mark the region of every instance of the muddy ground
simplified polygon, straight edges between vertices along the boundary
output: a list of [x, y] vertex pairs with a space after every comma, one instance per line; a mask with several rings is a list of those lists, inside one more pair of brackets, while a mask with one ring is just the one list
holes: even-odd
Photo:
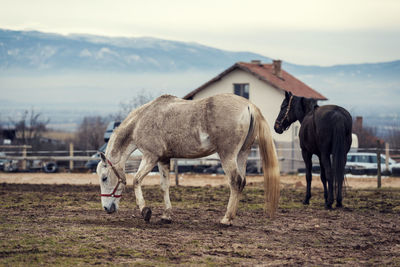
[[257, 182], [245, 188], [239, 207], [238, 215], [232, 227], [224, 227], [218, 224], [225, 211], [230, 189], [224, 186], [189, 186], [171, 187], [171, 197], [174, 213], [172, 224], [163, 224], [159, 221], [162, 210], [162, 194], [158, 186], [144, 186], [144, 196], [154, 213], [150, 223], [145, 223], [136, 208], [132, 187], [128, 188], [121, 202], [120, 210], [116, 214], [108, 215], [101, 209], [98, 185], [68, 185], [18, 184], [0, 183], [0, 265], [10, 266], [45, 265], [141, 265], [145, 266], [164, 265], [247, 265], [346, 265], [350, 266], [381, 265], [400, 266], [400, 188], [366, 189], [348, 188], [345, 194], [344, 202], [345, 208], [328, 211], [323, 208], [322, 190], [314, 187], [310, 206], [301, 205], [305, 188], [298, 184], [282, 184], [280, 207], [274, 220], [266, 219], [263, 210], [263, 191]]

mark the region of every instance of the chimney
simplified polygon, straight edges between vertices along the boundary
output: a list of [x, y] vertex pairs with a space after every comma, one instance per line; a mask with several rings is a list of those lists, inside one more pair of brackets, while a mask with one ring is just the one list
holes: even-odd
[[363, 128], [363, 117], [361, 116], [357, 116], [356, 118], [354, 127], [356, 131], [361, 131]]
[[263, 65], [261, 63], [261, 60], [251, 60], [251, 64], [259, 65]]
[[282, 78], [281, 68], [282, 62], [281, 60], [273, 60], [273, 74], [280, 78]]

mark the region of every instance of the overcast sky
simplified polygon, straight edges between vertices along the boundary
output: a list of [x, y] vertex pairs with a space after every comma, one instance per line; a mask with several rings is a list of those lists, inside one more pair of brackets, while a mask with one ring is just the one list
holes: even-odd
[[251, 51], [273, 58], [306, 65], [316, 64], [325, 65], [390, 61], [400, 59], [400, 0], [276, 0], [272, 1], [266, 0], [203, 0], [199, 1], [183, 0], [112, 0], [108, 1], [94, 0], [0, 0], [0, 28], [23, 30], [37, 30], [64, 34], [77, 33], [84, 33], [109, 36], [139, 37], [146, 36], [189, 42], [193, 42], [233, 51]]

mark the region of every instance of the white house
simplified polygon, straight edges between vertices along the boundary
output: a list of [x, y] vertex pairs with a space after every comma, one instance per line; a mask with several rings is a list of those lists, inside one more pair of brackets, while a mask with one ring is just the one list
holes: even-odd
[[[276, 134], [273, 127], [276, 118], [280, 110], [280, 106], [284, 98], [285, 91], [293, 93], [294, 95], [321, 100], [327, 100], [327, 98], [311, 88], [281, 68], [282, 64], [280, 60], [274, 60], [272, 64], [263, 64], [258, 60], [254, 60], [249, 63], [243, 62], [239, 62], [230, 67], [217, 76], [191, 92], [184, 97], [184, 99], [198, 99], [222, 93], [234, 93], [242, 96], [248, 99], [260, 108], [269, 125], [278, 149], [278, 156], [288, 158], [299, 158], [294, 153], [284, 156], [282, 151], [286, 149], [293, 151], [293, 148], [298, 149], [300, 148], [293, 143], [298, 142], [298, 135], [299, 123], [292, 125], [290, 129], [281, 135]], [[296, 167], [292, 162], [290, 167], [281, 166], [281, 170], [289, 168], [289, 171], [294, 171]]]

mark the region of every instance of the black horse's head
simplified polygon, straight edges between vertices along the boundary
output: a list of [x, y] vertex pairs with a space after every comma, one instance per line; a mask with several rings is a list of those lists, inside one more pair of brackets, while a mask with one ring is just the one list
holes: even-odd
[[302, 122], [306, 114], [312, 110], [317, 106], [316, 100], [308, 98], [300, 97], [296, 96], [289, 92], [285, 92], [285, 98], [282, 103], [280, 112], [275, 122], [274, 128], [277, 133], [281, 134], [289, 128], [291, 124], [298, 120]]

